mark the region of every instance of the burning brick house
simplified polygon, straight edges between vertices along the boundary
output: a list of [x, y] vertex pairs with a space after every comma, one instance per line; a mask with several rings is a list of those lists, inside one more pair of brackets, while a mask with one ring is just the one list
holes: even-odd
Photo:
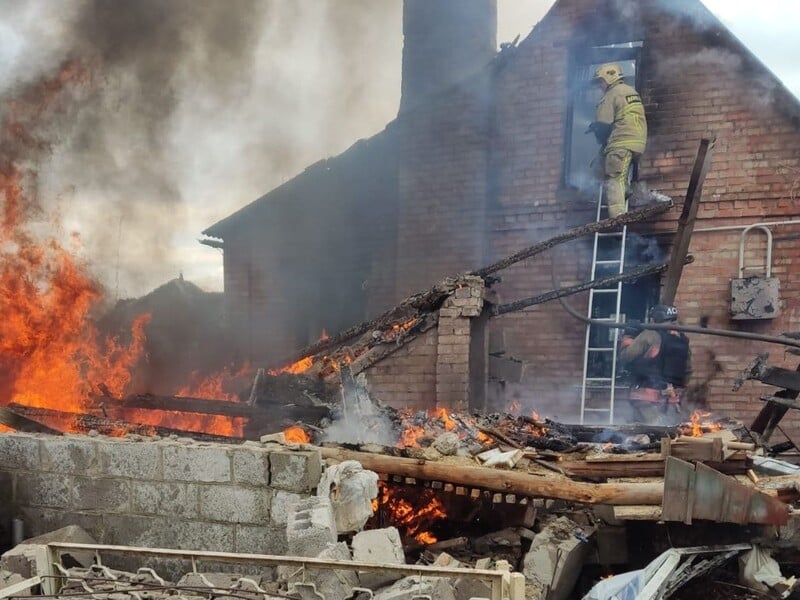
[[[716, 136], [716, 146], [690, 249], [696, 261], [684, 271], [676, 302], [686, 323], [772, 334], [798, 330], [798, 284], [791, 267], [800, 257], [794, 219], [800, 205], [795, 196], [800, 178], [800, 103], [698, 0], [559, 0], [525, 40], [496, 52], [496, 3], [492, 0], [475, 2], [406, 0], [404, 10], [403, 85], [399, 116], [375, 137], [360, 141], [339, 156], [317, 163], [290, 181], [207, 229], [208, 244], [224, 248], [226, 312], [243, 358], [273, 362], [317, 338], [323, 330], [333, 332], [370, 317], [445, 276], [474, 269], [568, 228], [596, 219], [588, 168], [597, 145], [584, 133], [595, 101], [584, 85], [594, 64], [618, 60], [644, 97], [651, 133], [639, 174], [651, 188], [678, 199], [685, 193], [699, 138]], [[490, 329], [503, 337], [506, 352], [529, 363], [521, 388], [524, 400], [566, 419], [575, 415], [579, 399], [586, 328], [554, 302], [491, 320]], [[455, 332], [431, 331], [370, 374], [380, 396], [393, 402], [423, 405], [443, 401], [441, 384], [447, 379], [469, 389], [468, 372], [444, 378], [436, 360]], [[765, 346], [694, 335], [694, 378], [707, 386], [709, 408], [748, 420], [761, 408], [750, 389], [732, 393], [731, 382], [745, 364]], [[590, 279], [591, 245], [580, 243], [507, 269], [496, 289], [504, 301], [551, 290], [553, 271], [563, 285]], [[780, 281], [777, 311], [768, 319], [733, 321], [730, 313], [731, 279], [739, 277], [740, 242], [745, 238], [743, 263], [747, 275], [757, 273], [767, 255], [764, 236], [742, 233], [756, 223], [771, 231], [771, 275]], [[667, 252], [681, 207], [639, 228], [643, 256]], [[621, 312], [639, 319], [658, 296], [659, 281], [655, 278], [627, 288]], [[572, 299], [577, 310], [586, 311], [586, 300]]]

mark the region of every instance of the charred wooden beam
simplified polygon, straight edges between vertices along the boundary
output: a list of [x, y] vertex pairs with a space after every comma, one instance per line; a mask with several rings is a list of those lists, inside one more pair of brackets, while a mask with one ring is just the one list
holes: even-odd
[[680, 281], [691, 239], [705, 179], [711, 163], [715, 139], [701, 139], [688, 187], [686, 196], [673, 242], [673, 247], [661, 297], [661, 303], [671, 305], [674, 301]]
[[93, 398], [87, 408], [99, 410], [112, 410], [139, 409], [182, 412], [190, 413], [236, 417], [250, 417], [255, 413], [264, 412], [246, 403], [178, 396], [166, 396], [147, 394], [136, 394], [120, 399], [102, 396]]
[[183, 437], [190, 437], [197, 440], [237, 443], [242, 439], [218, 435], [159, 426], [137, 424], [94, 415], [59, 411], [51, 409], [29, 407], [13, 404], [9, 407], [15, 412], [19, 413], [29, 418], [54, 423], [63, 424], [65, 431], [67, 428], [86, 432], [94, 430], [104, 435], [137, 434], [145, 436], [158, 435], [164, 437], [172, 435], [177, 435]]
[[[621, 274], [581, 283], [576, 285], [551, 291], [532, 297], [501, 305], [494, 306], [491, 311], [491, 316], [497, 316], [526, 309], [532, 306], [569, 296], [594, 288], [599, 288], [622, 282], [629, 282], [647, 276], [662, 273], [668, 269], [669, 263], [664, 263], [653, 265], [643, 265], [627, 271]], [[687, 265], [694, 261], [693, 256], [687, 256], [684, 260]]]
[[34, 433], [45, 433], [53, 435], [61, 435], [61, 432], [35, 420], [22, 415], [17, 412], [6, 407], [0, 407], [0, 424], [4, 425], [19, 432]]
[[526, 248], [491, 265], [469, 274], [484, 277], [509, 267], [519, 262], [551, 249], [566, 242], [591, 234], [618, 228], [631, 223], [644, 221], [668, 211], [674, 205], [670, 202], [652, 204], [636, 210], [625, 213], [617, 217], [605, 219], [574, 228]]
[[[568, 474], [582, 479], [599, 480], [624, 477], [663, 477], [665, 470], [665, 460], [654, 461], [604, 462], [582, 461], [566, 461], [559, 463], [561, 469]], [[720, 463], [706, 463], [712, 468], [728, 475], [741, 475], [746, 473], [748, 469], [752, 467], [752, 462], [748, 460], [733, 460]]]
[[322, 457], [339, 460], [358, 460], [365, 469], [399, 476], [448, 482], [462, 486], [473, 486], [497, 492], [512, 493], [529, 497], [560, 499], [577, 503], [619, 505], [645, 505], [660, 504], [663, 493], [663, 484], [659, 482], [653, 483], [614, 483], [596, 484], [576, 482], [567, 478], [547, 477], [537, 477], [524, 472], [485, 468], [394, 457], [322, 447]]

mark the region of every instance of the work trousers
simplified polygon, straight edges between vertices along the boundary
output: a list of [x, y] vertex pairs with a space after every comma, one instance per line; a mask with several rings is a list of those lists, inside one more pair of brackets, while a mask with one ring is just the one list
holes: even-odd
[[598, 176], [603, 178], [604, 194], [608, 208], [608, 217], [616, 217], [626, 212], [626, 194], [630, 170], [633, 160], [638, 159], [638, 154], [624, 148], [613, 148], [602, 153], [598, 162]]

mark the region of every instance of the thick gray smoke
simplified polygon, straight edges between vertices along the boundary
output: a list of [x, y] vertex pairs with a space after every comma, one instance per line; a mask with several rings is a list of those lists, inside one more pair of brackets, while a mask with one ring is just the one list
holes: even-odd
[[119, 295], [139, 294], [175, 276], [188, 265], [196, 265], [198, 274], [221, 268], [220, 256], [195, 242], [200, 230], [279, 184], [320, 158], [343, 150], [356, 139], [378, 131], [397, 108], [400, 72], [382, 70], [382, 65], [398, 60], [401, 42], [400, 3], [392, 0], [319, 1], [271, 0], [134, 0], [72, 0], [58, 3], [58, 11], [47, 1], [0, 0], [0, 96], [7, 96], [22, 85], [53, 74], [67, 60], [84, 65], [91, 75], [51, 133], [51, 155], [39, 168], [42, 198], [48, 209], [58, 208], [66, 232], [80, 231], [86, 255], [113, 295], [119, 275]]

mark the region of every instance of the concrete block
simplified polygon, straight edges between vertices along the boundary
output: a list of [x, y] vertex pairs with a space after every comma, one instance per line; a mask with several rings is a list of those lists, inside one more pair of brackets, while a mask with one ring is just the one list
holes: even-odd
[[299, 501], [309, 497], [308, 496], [280, 490], [273, 490], [270, 511], [270, 523], [274, 525], [279, 525], [286, 526], [289, 513], [293, 510], [292, 506]]
[[323, 475], [318, 488], [318, 494], [329, 498], [333, 509], [334, 518], [338, 534], [360, 531], [373, 514], [372, 501], [377, 497], [378, 491], [377, 483], [378, 477], [377, 473], [364, 469], [358, 461], [345, 461], [327, 469]]
[[104, 543], [128, 545], [234, 552], [234, 525], [219, 523], [210, 523], [205, 521], [183, 520], [171, 518], [130, 515], [106, 515], [104, 520], [105, 528], [105, 536]]
[[65, 436], [61, 437], [42, 437], [41, 446], [42, 470], [65, 474], [71, 474], [90, 475], [96, 473], [98, 464], [97, 451], [97, 443], [87, 436]]
[[41, 535], [71, 525], [78, 526], [84, 529], [98, 541], [102, 541], [103, 515], [98, 513], [85, 513], [67, 510], [59, 508], [55, 509], [40, 507], [23, 506], [18, 508], [17, 515], [24, 521], [24, 532], [27, 537]]
[[453, 586], [453, 591], [456, 600], [470, 600], [474, 598], [491, 598], [491, 586], [487, 583], [479, 580], [462, 578], [457, 578]]
[[233, 478], [235, 482], [253, 486], [269, 486], [270, 469], [269, 456], [269, 452], [261, 448], [255, 448], [250, 447], [234, 450], [233, 455]]
[[271, 499], [271, 495], [268, 490], [252, 489], [222, 485], [201, 485], [199, 492], [199, 504], [201, 518], [212, 521], [223, 521], [233, 523], [267, 524], [269, 517], [269, 510]]
[[288, 552], [288, 546], [286, 538], [286, 528], [282, 526], [266, 525], [268, 526], [246, 525], [237, 524], [235, 527], [235, 552], [244, 553], [269, 554], [276, 555], [286, 555]]
[[319, 451], [308, 451], [296, 452], [288, 451], [282, 451], [272, 452], [269, 457], [270, 467], [270, 481], [272, 487], [294, 492], [311, 492], [319, 483], [322, 471], [321, 457]]
[[452, 432], [447, 432], [438, 436], [434, 441], [432, 445], [438, 452], [445, 456], [452, 456], [456, 454], [460, 444], [458, 435]]
[[132, 482], [132, 512], [142, 514], [169, 516], [192, 519], [199, 516], [199, 493], [197, 485], [184, 483], [170, 482]]
[[218, 483], [231, 481], [231, 461], [226, 447], [220, 446], [191, 446], [166, 445], [162, 446], [163, 476], [166, 481], [185, 481], [197, 483]]
[[103, 475], [148, 480], [161, 479], [159, 460], [160, 448], [156, 443], [141, 443], [107, 440], [97, 444], [97, 450], [99, 461], [99, 470]]
[[[352, 539], [353, 560], [360, 562], [397, 564], [405, 564], [405, 558], [399, 532], [394, 526], [384, 529], [370, 530], [357, 533]], [[374, 589], [387, 585], [401, 578], [401, 574], [370, 572], [359, 572], [359, 579], [363, 587]]]
[[421, 577], [413, 576], [401, 579], [392, 585], [377, 592], [374, 597], [374, 600], [411, 600], [417, 596], [423, 595], [427, 595], [437, 600], [455, 600], [453, 589], [449, 579], [445, 578]]
[[579, 531], [585, 536], [591, 535], [593, 530], [582, 527], [566, 517], [559, 517], [543, 527], [533, 540], [530, 549], [524, 559], [523, 573], [528, 580], [537, 582], [541, 586], [550, 585], [549, 600], [567, 600], [574, 588], [591, 545], [582, 541], [574, 534]]
[[31, 471], [40, 469], [40, 438], [32, 435], [15, 433], [0, 433], [0, 463], [3, 469], [18, 469]]
[[[351, 597], [354, 587], [358, 586], [358, 578], [353, 570], [335, 570], [307, 569], [305, 573], [297, 574], [288, 581], [288, 591], [292, 594], [295, 583], [313, 582], [319, 592], [322, 592], [327, 600], [344, 600]], [[344, 542], [330, 545], [316, 556], [323, 559], [347, 561], [351, 560], [350, 550]]]
[[15, 496], [16, 505], [24, 505], [67, 508], [70, 504], [71, 498], [71, 482], [67, 476], [50, 473], [30, 473], [18, 478]]
[[312, 497], [297, 502], [288, 516], [286, 531], [288, 549], [290, 555], [311, 557], [316, 556], [337, 540], [337, 533], [333, 515], [333, 510], [329, 499], [321, 497]]
[[[38, 536], [27, 539], [22, 543], [4, 553], [0, 559], [0, 570], [10, 571], [18, 574], [25, 578], [31, 577], [37, 574], [35, 566], [35, 553], [39, 546], [54, 542], [93, 543], [97, 543], [95, 539], [80, 527], [72, 525]], [[63, 565], [68, 568], [75, 566], [87, 567], [92, 564], [94, 558], [92, 552], [82, 552], [64, 551], [59, 553]]]
[[96, 511], [106, 513], [121, 513], [130, 511], [130, 482], [122, 479], [99, 479], [79, 477], [72, 478], [73, 491], [71, 505], [77, 511]]

